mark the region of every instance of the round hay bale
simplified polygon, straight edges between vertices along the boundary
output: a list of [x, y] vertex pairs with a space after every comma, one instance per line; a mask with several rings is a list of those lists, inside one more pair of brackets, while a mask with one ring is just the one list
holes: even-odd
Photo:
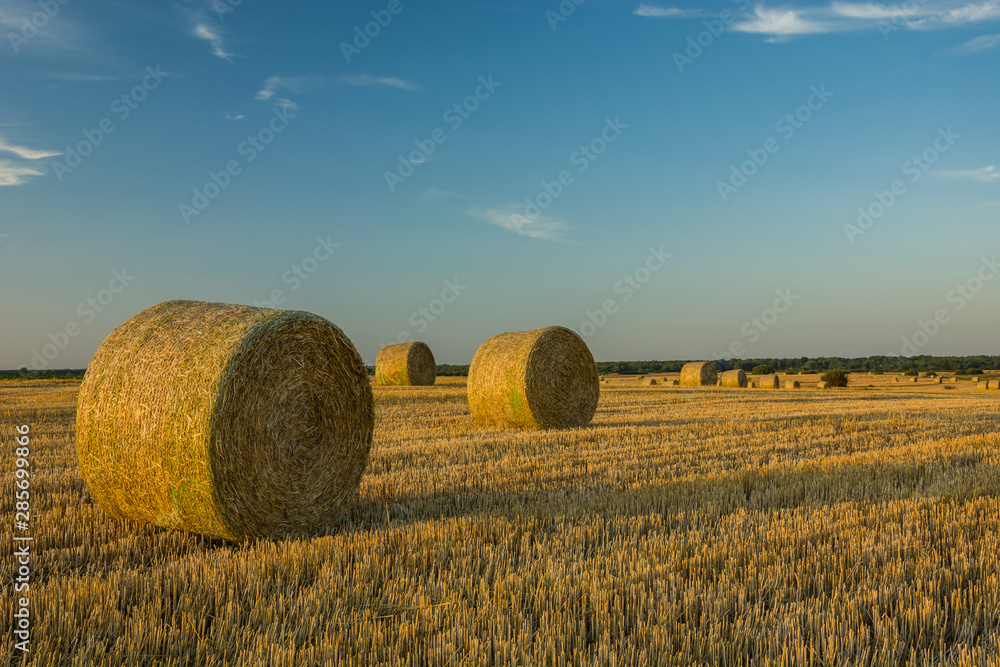
[[759, 383], [760, 383], [761, 388], [774, 389], [780, 388], [780, 381], [777, 375], [764, 375], [760, 377]]
[[676, 379], [674, 379], [669, 381], [669, 385], [672, 386], [679, 386], [680, 384], [680, 382]]
[[374, 400], [365, 364], [348, 337], [329, 321], [307, 312], [190, 301], [167, 301], [142, 311], [115, 329], [104, 341], [90, 363], [79, 391], [76, 428], [78, 461], [91, 496], [109, 514], [229, 540], [320, 534], [330, 528], [356, 493], [369, 458], [374, 426]]
[[796, 389], [800, 388], [800, 382], [796, 380], [789, 380], [791, 381], [786, 381], [785, 386], [787, 388], [792, 389]]
[[912, 377], [910, 380], [911, 383], [917, 383], [918, 381], [918, 377]]
[[827, 389], [831, 386], [828, 382], [824, 381], [819, 381], [817, 384], [817, 388], [822, 389]]
[[757, 383], [752, 381], [750, 382], [749, 383], [749, 388], [757, 388]]
[[991, 380], [986, 383], [987, 388], [992, 390], [996, 390], [1000, 389], [1000, 380]]
[[559, 326], [551, 326], [531, 331], [502, 333], [487, 340], [478, 349], [469, 368], [467, 390], [470, 411], [478, 424], [487, 427], [514, 428], [562, 428], [587, 425], [593, 417], [599, 397], [598, 374], [593, 357], [583, 339], [573, 331]]
[[410, 342], [406, 343], [389, 345], [381, 349], [377, 355], [375, 367], [375, 384], [381, 386], [417, 386], [434, 385], [436, 378], [436, 364], [430, 348], [424, 342]]
[[972, 378], [972, 381], [976, 383], [979, 383], [981, 379], [981, 378], [977, 376]]
[[658, 383], [656, 379], [655, 378], [651, 378], [649, 379], [644, 381], [644, 384], [649, 385], [657, 385]]
[[741, 369], [724, 371], [721, 376], [721, 386], [733, 388], [746, 388], [748, 380], [745, 372]]
[[637, 378], [638, 380], [642, 380], [644, 379], [644, 375], [638, 375]]
[[680, 378], [680, 384], [687, 386], [713, 386], [717, 384], [718, 380], [717, 370], [713, 364], [706, 362], [691, 362], [682, 367]]
[[939, 377], [938, 377], [933, 381], [937, 384], [942, 384], [943, 382], [943, 378]]

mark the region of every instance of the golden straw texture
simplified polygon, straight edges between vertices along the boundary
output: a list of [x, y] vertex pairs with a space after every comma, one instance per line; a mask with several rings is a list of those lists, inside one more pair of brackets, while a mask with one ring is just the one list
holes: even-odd
[[467, 389], [470, 412], [480, 426], [506, 428], [562, 428], [587, 425], [593, 417], [599, 397], [599, 377], [594, 359], [583, 339], [573, 331], [558, 325], [530, 331], [503, 333], [488, 339], [477, 350], [469, 369]]
[[776, 389], [780, 387], [780, 383], [779, 379], [777, 375], [764, 375], [760, 377], [759, 384], [760, 388]]
[[377, 356], [375, 368], [375, 384], [381, 386], [411, 386], [434, 385], [436, 377], [436, 364], [430, 348], [424, 342], [411, 342], [399, 344], [389, 345], [381, 349]]
[[791, 389], [796, 389], [800, 388], [800, 382], [797, 380], [790, 380], [785, 382], [785, 387]]
[[101, 345], [90, 364], [80, 389], [77, 416], [77, 451], [83, 476], [93, 499], [109, 514], [231, 540], [324, 532], [339, 517], [347, 500], [355, 496], [368, 461], [374, 426], [374, 401], [365, 365], [348, 337], [329, 321], [310, 313], [191, 301], [168, 301], [144, 310], [115, 329]]
[[738, 388], [746, 388], [748, 382], [746, 374], [742, 369], [737, 369], [723, 372], [721, 376], [721, 382], [723, 387]]
[[819, 381], [816, 386], [820, 389], [828, 389], [830, 386], [829, 382], [823, 381]]
[[706, 362], [691, 362], [682, 367], [680, 378], [680, 384], [687, 386], [712, 386], [717, 385], [718, 379], [717, 371], [713, 364]]

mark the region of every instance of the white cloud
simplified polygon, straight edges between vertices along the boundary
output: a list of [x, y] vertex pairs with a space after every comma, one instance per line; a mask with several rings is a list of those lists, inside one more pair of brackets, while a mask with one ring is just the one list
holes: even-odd
[[205, 23], [199, 22], [194, 25], [193, 30], [193, 34], [198, 38], [209, 42], [212, 48], [212, 54], [231, 62], [233, 54], [226, 51], [223, 40], [216, 30]]
[[225, 118], [233, 120], [240, 120], [244, 118], [243, 114], [234, 115], [227, 113], [223, 115]]
[[281, 77], [269, 77], [265, 82], [264, 87], [255, 94], [255, 99], [260, 100], [268, 100], [274, 95], [279, 88], [285, 85], [285, 80]]
[[655, 5], [643, 3], [633, 11], [634, 15], [653, 18], [689, 18], [702, 16], [702, 12], [695, 10], [680, 9], [675, 7], [660, 7]]
[[942, 20], [949, 23], [963, 23], [984, 21], [1000, 18], [1000, 2], [994, 0], [985, 2], [968, 4], [962, 7], [951, 10], [943, 14]]
[[22, 158], [32, 160], [61, 155], [63, 152], [55, 151], [34, 150], [26, 147], [9, 144], [3, 137], [0, 137], [0, 152], [7, 152], [12, 153]]
[[298, 104], [287, 98], [277, 98], [274, 105], [282, 109], [289, 110], [293, 111], [299, 109]]
[[350, 85], [366, 87], [377, 86], [393, 87], [409, 91], [419, 90], [418, 84], [393, 77], [376, 77], [367, 74], [363, 75], [341, 75], [340, 82]]
[[988, 165], [978, 169], [970, 170], [938, 170], [930, 172], [939, 178], [965, 180], [969, 180], [979, 182], [991, 182], [1000, 179], [1000, 173], [994, 165]]
[[768, 9], [759, 4], [754, 11], [755, 17], [734, 25], [734, 29], [743, 32], [765, 34], [775, 36], [789, 36], [830, 32], [832, 27], [804, 17], [801, 12], [793, 10]]
[[513, 207], [508, 207], [504, 209], [482, 209], [478, 207], [473, 207], [468, 210], [468, 214], [519, 235], [543, 240], [558, 241], [564, 241], [563, 234], [571, 228], [561, 220], [544, 215], [529, 217], [520, 212]]
[[17, 186], [26, 183], [29, 176], [41, 176], [43, 172], [30, 167], [19, 166], [8, 160], [0, 160], [0, 186]]
[[968, 41], [956, 48], [953, 52], [960, 55], [965, 55], [982, 52], [997, 47], [1000, 43], [1000, 34], [993, 34], [978, 37]]
[[875, 20], [888, 19], [899, 16], [907, 16], [911, 14], [900, 6], [882, 5], [871, 3], [856, 3], [834, 2], [831, 6], [831, 12], [839, 16], [851, 18]]

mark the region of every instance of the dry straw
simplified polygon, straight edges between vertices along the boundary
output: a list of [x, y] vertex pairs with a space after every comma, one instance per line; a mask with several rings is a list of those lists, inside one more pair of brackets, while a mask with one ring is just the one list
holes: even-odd
[[750, 383], [749, 381], [749, 388], [757, 388], [757, 386], [756, 382], [751, 381]]
[[828, 382], [824, 381], [821, 381], [817, 383], [817, 387], [820, 389], [827, 389], [831, 386]]
[[436, 377], [436, 364], [430, 348], [423, 342], [406, 343], [389, 345], [381, 349], [377, 355], [375, 369], [375, 384], [381, 386], [413, 386], [434, 385]]
[[918, 382], [918, 378], [916, 377], [912, 377], [910, 380], [911, 383], [916, 383]]
[[586, 425], [593, 417], [599, 397], [599, 375], [592, 355], [583, 339], [571, 330], [556, 325], [531, 331], [503, 333], [490, 338], [478, 348], [469, 369], [467, 394], [471, 413], [480, 426], [507, 428], [561, 428]]
[[79, 392], [77, 416], [77, 451], [82, 472], [92, 497], [108, 514], [231, 540], [321, 533], [330, 528], [356, 493], [369, 458], [374, 426], [374, 402], [365, 364], [346, 334], [326, 320], [311, 313], [192, 301], [168, 301], [144, 310], [115, 329], [101, 345], [89, 366]]
[[680, 378], [680, 384], [687, 386], [713, 386], [717, 385], [718, 379], [717, 371], [713, 364], [706, 362], [691, 362], [682, 367]]
[[800, 382], [796, 380], [788, 380], [790, 381], [786, 381], [785, 386], [787, 388], [793, 389], [797, 389], [800, 388]]
[[780, 383], [779, 379], [777, 375], [764, 375], [760, 377], [759, 383], [762, 388], [775, 389], [780, 388]]
[[652, 378], [651, 378], [644, 381], [644, 384], [649, 385], [657, 385], [658, 383], [656, 379]]
[[679, 386], [680, 384], [678, 380], [676, 379], [672, 379], [674, 380], [665, 381], [666, 383], [667, 381], [670, 386]]
[[746, 388], [748, 383], [746, 373], [741, 369], [737, 369], [723, 372], [721, 376], [721, 384], [723, 387], [738, 388]]

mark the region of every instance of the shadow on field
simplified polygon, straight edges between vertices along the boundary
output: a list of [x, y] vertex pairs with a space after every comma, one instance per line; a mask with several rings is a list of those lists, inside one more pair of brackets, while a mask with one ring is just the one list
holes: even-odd
[[404, 496], [378, 496], [361, 499], [352, 507], [347, 529], [361, 530], [480, 515], [511, 518], [530, 516], [543, 519], [591, 516], [604, 518], [697, 512], [719, 517], [737, 511], [770, 512], [843, 503], [867, 503], [936, 497], [959, 500], [1000, 493], [1000, 467], [984, 464], [979, 453], [946, 456], [934, 461], [903, 461], [845, 465], [834, 467], [769, 467], [674, 481], [641, 488], [628, 488], [628, 481], [593, 477], [569, 482], [565, 486], [534, 490], [457, 488], [452, 492]]

